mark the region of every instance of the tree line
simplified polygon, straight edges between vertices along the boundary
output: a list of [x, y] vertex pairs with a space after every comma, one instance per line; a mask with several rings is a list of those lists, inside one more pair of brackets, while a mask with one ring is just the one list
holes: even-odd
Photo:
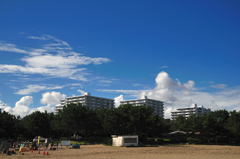
[[[65, 107], [57, 114], [42, 112], [35, 112], [22, 118], [10, 114], [6, 112], [0, 112], [0, 139], [29, 140], [33, 139], [36, 136], [42, 136], [58, 140], [64, 138], [70, 138], [74, 136], [80, 136], [84, 139], [108, 138], [112, 135], [139, 135], [140, 142], [145, 143], [157, 144], [172, 143], [185, 143], [212, 144], [232, 144], [236, 145], [240, 143], [240, 112], [233, 111], [229, 112], [225, 110], [217, 110], [204, 115], [192, 115], [188, 118], [180, 117], [174, 120], [164, 119], [155, 114], [153, 108], [146, 106], [142, 106], [122, 105], [117, 108], [108, 109], [106, 108], [92, 109], [88, 107], [85, 107], [80, 104], [70, 104]], [[176, 133], [170, 134], [170, 132], [178, 131]]]

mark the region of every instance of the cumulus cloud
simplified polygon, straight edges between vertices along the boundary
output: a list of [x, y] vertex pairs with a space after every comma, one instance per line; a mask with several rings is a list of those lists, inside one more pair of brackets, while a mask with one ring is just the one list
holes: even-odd
[[14, 115], [23, 117], [24, 116], [30, 113], [31, 112], [31, 108], [29, 107], [32, 103], [33, 102], [33, 98], [30, 96], [25, 96], [21, 98], [20, 99], [20, 100], [16, 102], [15, 106], [13, 107], [6, 105], [4, 102], [0, 101], [0, 109], [3, 111], [8, 112]]
[[84, 81], [88, 80], [84, 77], [88, 74], [83, 66], [92, 64], [97, 65], [105, 63], [110, 61], [110, 59], [102, 57], [91, 57], [85, 56], [80, 53], [73, 51], [72, 47], [66, 42], [49, 35], [44, 35], [42, 36], [30, 36], [29, 39], [36, 40], [43, 40], [47, 42], [44, 45], [38, 48], [28, 48], [23, 49], [19, 48], [14, 44], [4, 42], [0, 42], [0, 51], [19, 53], [25, 54], [25, 56], [20, 60], [26, 64], [24, 65], [18, 65], [0, 64], [0, 73], [13, 73], [34, 74], [39, 74], [47, 76], [67, 78]]
[[0, 101], [0, 110], [3, 111], [9, 112], [11, 109], [11, 107], [9, 106], [1, 100]]
[[52, 91], [54, 92], [47, 92], [42, 94], [41, 103], [45, 105], [41, 106], [38, 106], [40, 107], [34, 108], [33, 107], [32, 112], [37, 111], [44, 112], [46, 111], [50, 113], [50, 112], [54, 112], [55, 110], [55, 106], [58, 104], [60, 104], [61, 100], [65, 98], [66, 96], [66, 95], [59, 93], [61, 92], [56, 92]]
[[61, 103], [59, 102], [67, 96], [63, 94], [59, 93], [61, 92], [56, 92], [52, 91], [54, 92], [47, 92], [43, 94], [42, 95], [41, 103], [44, 104], [48, 105], [55, 106], [55, 105]]
[[160, 72], [155, 79], [155, 86], [153, 89], [145, 90], [98, 90], [106, 92], [122, 93], [128, 95], [136, 96], [138, 98], [143, 98], [144, 96], [148, 96], [148, 98], [153, 99], [164, 101], [165, 105], [164, 104], [165, 110], [165, 117], [170, 118], [170, 113], [174, 110], [181, 107], [190, 107], [194, 103], [199, 104], [197, 105], [202, 105], [213, 110], [219, 109], [236, 110], [240, 110], [240, 91], [239, 87], [231, 88], [226, 88], [212, 92], [203, 91], [195, 86], [195, 82], [191, 80], [187, 81], [188, 82], [183, 83], [178, 80], [172, 79], [167, 72]]
[[30, 111], [30, 106], [29, 108], [30, 104], [34, 101], [33, 100], [32, 96], [24, 96], [26, 97], [22, 97], [18, 102], [17, 101], [14, 108], [13, 109], [13, 114], [16, 115], [24, 116], [28, 114]]
[[24, 116], [30, 113], [31, 110], [29, 106], [30, 106], [33, 101], [33, 98], [30, 96], [25, 96], [20, 99], [20, 100], [16, 102], [15, 106], [13, 107], [7, 105], [1, 101], [0, 102], [0, 109], [2, 109], [2, 110], [10, 113], [14, 115], [23, 117]]
[[115, 107], [117, 107], [121, 104], [119, 103], [124, 100], [124, 99], [123, 95], [120, 95], [114, 98]]
[[154, 89], [150, 90], [146, 90], [141, 92], [140, 95], [142, 97], [147, 96], [156, 99], [160, 99], [168, 103], [173, 103], [179, 100], [178, 97], [181, 94], [187, 94], [192, 90], [194, 89], [194, 84], [195, 82], [190, 80], [185, 83], [181, 83], [180, 81], [172, 79], [167, 72], [160, 72], [157, 76], [155, 80], [156, 85]]
[[14, 115], [23, 117], [36, 111], [44, 112], [46, 111], [50, 113], [50, 112], [54, 112], [55, 106], [56, 105], [60, 103], [62, 99], [63, 99], [67, 96], [58, 92], [54, 92], [54, 91], [52, 92], [47, 92], [42, 94], [41, 102], [43, 105], [44, 106], [34, 107], [30, 107], [33, 101], [33, 97], [31, 96], [25, 96], [19, 99], [21, 100], [17, 101], [14, 107], [9, 106], [2, 101], [0, 99], [0, 109], [4, 111], [8, 112]]
[[[164, 72], [161, 72], [157, 75], [156, 80], [156, 86], [154, 89], [141, 92], [140, 96], [146, 95], [150, 98], [161, 100], [163, 100], [166, 104], [165, 103], [166, 109], [166, 116], [169, 117], [170, 115], [170, 110], [175, 109], [181, 107], [187, 107], [194, 103], [196, 103], [200, 105], [203, 105], [214, 110], [219, 109], [228, 109], [234, 105], [239, 106], [238, 110], [240, 107], [240, 99], [239, 101], [240, 91], [237, 90], [239, 89], [229, 89], [231, 90], [226, 89], [221, 91], [213, 92], [212, 93], [204, 91], [200, 91], [200, 89], [195, 88], [195, 82], [191, 80], [187, 81], [186, 83], [182, 83], [178, 80], [174, 80], [170, 77], [168, 73]], [[230, 94], [232, 96], [230, 96], [226, 94]]]

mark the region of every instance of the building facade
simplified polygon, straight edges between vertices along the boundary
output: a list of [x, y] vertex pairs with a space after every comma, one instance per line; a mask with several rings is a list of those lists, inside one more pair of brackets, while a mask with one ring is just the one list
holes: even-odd
[[68, 97], [63, 100], [60, 101], [62, 102], [58, 105], [56, 105], [55, 113], [56, 111], [56, 113], [63, 109], [63, 107], [68, 105], [69, 104], [82, 104], [84, 106], [89, 107], [94, 109], [99, 108], [113, 108], [114, 106], [114, 100], [112, 99], [104, 98], [100, 97], [92, 96], [88, 93], [86, 93], [86, 94], [82, 96]]
[[202, 107], [198, 107], [197, 104], [194, 104], [194, 107], [186, 108], [180, 108], [175, 111], [171, 112], [172, 119], [176, 119], [177, 117], [182, 116], [186, 118], [193, 114], [201, 115], [202, 114], [208, 113], [212, 110], [203, 107], [202, 105]]
[[132, 100], [122, 101], [121, 100], [120, 105], [130, 104], [134, 106], [144, 106], [142, 105], [148, 106], [153, 108], [155, 113], [160, 116], [163, 117], [164, 117], [164, 103], [161, 101], [150, 99], [148, 99], [145, 95], [145, 98], [144, 99]]

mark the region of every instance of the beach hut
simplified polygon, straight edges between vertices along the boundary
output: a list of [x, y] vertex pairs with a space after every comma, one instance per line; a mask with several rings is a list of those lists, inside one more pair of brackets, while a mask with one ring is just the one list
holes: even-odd
[[122, 136], [112, 135], [112, 145], [115, 146], [138, 146], [138, 136], [136, 135], [132, 135]]
[[71, 141], [69, 140], [62, 140], [61, 142], [61, 146], [71, 146]]

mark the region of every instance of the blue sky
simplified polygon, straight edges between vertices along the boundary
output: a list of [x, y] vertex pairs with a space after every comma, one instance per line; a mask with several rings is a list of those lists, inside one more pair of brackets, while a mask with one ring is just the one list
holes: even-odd
[[[145, 0], [112, 1], [104, 0], [74, 1], [70, 0], [52, 1], [45, 0], [37, 1], [31, 1], [1, 0], [0, 5], [0, 16], [1, 20], [0, 39], [0, 99], [8, 110], [14, 112], [13, 108], [19, 105], [27, 111], [40, 107], [48, 106], [53, 107], [57, 100], [66, 96], [78, 95], [85, 91], [89, 92], [93, 95], [114, 98], [118, 96], [120, 100], [125, 99], [139, 98], [144, 95], [167, 102], [166, 111], [168, 112], [180, 106], [188, 106], [191, 102], [217, 109], [223, 108], [231, 110], [240, 108], [240, 84], [239, 63], [240, 55], [240, 4], [238, 0], [185, 1], [169, 0], [171, 1]], [[186, 99], [182, 100], [182, 93]]]

